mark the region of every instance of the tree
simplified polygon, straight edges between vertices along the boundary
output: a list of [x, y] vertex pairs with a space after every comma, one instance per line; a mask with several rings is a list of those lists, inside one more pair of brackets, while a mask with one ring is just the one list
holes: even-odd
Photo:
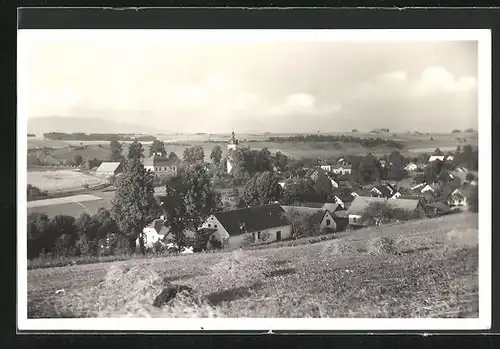
[[136, 140], [135, 140], [129, 145], [128, 158], [129, 160], [134, 161], [138, 161], [142, 158], [144, 157], [144, 149], [141, 143]]
[[222, 153], [222, 148], [218, 145], [212, 149], [212, 151], [210, 157], [213, 161], [215, 164], [219, 165], [221, 162], [223, 151]]
[[283, 190], [283, 196], [282, 200], [285, 205], [294, 205], [302, 203], [309, 201], [314, 201], [317, 195], [313, 186], [314, 183], [311, 181], [300, 180], [302, 181], [297, 181], [285, 186]]
[[460, 133], [461, 131], [457, 129], [455, 129], [450, 133]]
[[120, 162], [124, 160], [124, 158], [122, 154], [123, 149], [122, 148], [122, 144], [115, 139], [110, 141], [110, 150], [111, 152], [109, 160], [111, 161]]
[[203, 161], [205, 156], [204, 155], [204, 151], [202, 147], [200, 146], [195, 146], [187, 148], [186, 148], [183, 154], [183, 161], [192, 164], [194, 163]]
[[372, 183], [377, 181], [380, 177], [380, 164], [376, 158], [370, 153], [364, 156], [359, 166], [359, 168], [361, 183]]
[[48, 238], [51, 233], [50, 231], [52, 228], [50, 220], [46, 213], [39, 213], [37, 212], [28, 214], [27, 219], [27, 256], [30, 260], [36, 257], [44, 250], [47, 250], [50, 246], [51, 242]]
[[402, 179], [404, 175], [405, 172], [404, 167], [404, 159], [402, 155], [401, 155], [399, 151], [393, 151], [389, 156], [389, 178], [398, 181]]
[[279, 185], [277, 180], [271, 172], [268, 171], [256, 174], [246, 183], [240, 198], [242, 202], [245, 206], [250, 206], [268, 204], [279, 200], [281, 196], [281, 186]]
[[268, 148], [264, 148], [257, 152], [258, 153], [251, 152], [252, 155], [255, 156], [255, 161], [254, 159], [256, 173], [257, 172], [262, 172], [271, 171], [272, 169], [272, 163], [271, 154]]
[[405, 221], [413, 219], [423, 218], [422, 212], [417, 210], [413, 211], [408, 211], [400, 208], [394, 207], [391, 204], [378, 202], [373, 202], [364, 209], [361, 214], [361, 222], [366, 223], [385, 224], [396, 221]]
[[273, 165], [280, 169], [282, 171], [284, 171], [286, 168], [288, 164], [288, 157], [280, 152], [279, 150], [278, 152], [276, 152], [274, 156]]
[[295, 208], [291, 208], [291, 209], [287, 211], [286, 215], [292, 225], [293, 235], [295, 239], [299, 238], [312, 236], [320, 234], [320, 228], [319, 219], [317, 219], [318, 214], [314, 214], [312, 215], [299, 210]]
[[434, 152], [434, 155], [438, 156], [442, 156], [445, 154], [439, 149], [441, 148], [436, 148]]
[[149, 155], [151, 156], [155, 153], [161, 153], [162, 156], [166, 156], [167, 153], [165, 149], [165, 145], [164, 142], [157, 139], [155, 139], [149, 149]]
[[79, 154], [76, 154], [73, 161], [74, 161], [74, 162], [77, 166], [81, 165], [83, 161], [83, 157]]
[[202, 234], [199, 228], [209, 215], [221, 209], [222, 205], [220, 194], [212, 189], [210, 185], [210, 178], [202, 164], [195, 164], [187, 167], [185, 172], [175, 177], [170, 178], [166, 185], [166, 195], [161, 198], [162, 207], [166, 220], [165, 225], [169, 226], [178, 246], [182, 247], [185, 242], [184, 237], [184, 233], [186, 229], [190, 229], [198, 234]]
[[430, 183], [432, 183], [437, 177], [441, 172], [443, 167], [443, 162], [439, 160], [435, 160], [427, 165], [425, 168], [424, 172], [424, 176], [425, 182]]
[[[142, 232], [144, 227], [161, 214], [160, 206], [154, 195], [154, 175], [145, 169], [143, 165], [138, 161], [133, 161], [118, 183], [114, 198], [112, 201], [112, 215], [119, 229], [127, 238], [129, 242], [129, 247], [131, 251], [135, 251], [136, 241], [139, 237], [139, 246], [141, 254], [145, 254], [144, 244], [144, 240]], [[136, 155], [141, 154], [137, 151]]]
[[323, 171], [320, 171], [315, 181], [314, 182], [313, 187], [317, 197], [318, 201], [322, 202], [326, 202], [330, 200], [332, 198], [333, 194], [333, 186], [330, 179], [328, 177]]
[[173, 162], [178, 163], [180, 160], [176, 153], [172, 152], [171, 151], [168, 157], [169, 160]]

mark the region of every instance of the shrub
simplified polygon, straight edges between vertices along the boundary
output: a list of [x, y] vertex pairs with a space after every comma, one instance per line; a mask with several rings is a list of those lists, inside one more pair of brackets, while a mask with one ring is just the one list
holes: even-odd
[[35, 186], [28, 184], [27, 187], [27, 199], [29, 200], [37, 198], [44, 197], [48, 196], [48, 195], [47, 191], [44, 191]]

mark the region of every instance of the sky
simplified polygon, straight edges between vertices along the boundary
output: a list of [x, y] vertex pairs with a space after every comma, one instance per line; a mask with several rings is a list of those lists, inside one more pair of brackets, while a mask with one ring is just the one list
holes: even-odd
[[89, 31], [89, 35], [53, 35], [49, 33], [26, 36], [20, 69], [26, 74], [24, 98], [28, 119], [47, 116], [82, 117], [98, 117], [117, 122], [153, 126], [160, 132], [229, 132], [233, 129], [243, 132], [334, 132], [388, 128], [394, 131], [417, 130], [431, 132], [449, 132], [454, 129], [478, 128], [478, 54], [476, 41], [376, 41], [238, 40], [181, 40], [172, 34], [137, 32], [133, 35], [97, 33]]

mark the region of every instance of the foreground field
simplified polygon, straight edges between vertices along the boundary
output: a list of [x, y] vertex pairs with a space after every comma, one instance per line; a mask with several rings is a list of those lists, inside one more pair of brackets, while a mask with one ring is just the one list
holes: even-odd
[[99, 185], [104, 183], [106, 180], [75, 170], [54, 170], [50, 171], [27, 171], [27, 183], [49, 192], [57, 192], [81, 189], [84, 185], [88, 185], [90, 187]]
[[[314, 244], [259, 250], [212, 253], [46, 269], [28, 270], [28, 317], [143, 317], [398, 317], [478, 317], [478, 214], [464, 213], [434, 219], [363, 229], [338, 239]], [[195, 292], [190, 295], [182, 295], [163, 308], [152, 307], [153, 300], [162, 290], [166, 281], [191, 286]]]

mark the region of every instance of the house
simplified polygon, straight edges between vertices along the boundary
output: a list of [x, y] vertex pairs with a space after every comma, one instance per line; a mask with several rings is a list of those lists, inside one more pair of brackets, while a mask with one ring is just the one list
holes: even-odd
[[370, 190], [370, 196], [374, 197], [391, 198], [396, 192], [394, 188], [391, 185], [387, 184], [382, 184], [374, 187]]
[[328, 210], [321, 208], [316, 208], [301, 206], [282, 206], [282, 207], [287, 215], [294, 211], [304, 214], [312, 218], [313, 224], [317, 224], [320, 230], [327, 228], [332, 230], [337, 231], [336, 223], [333, 215]]
[[406, 165], [404, 169], [409, 172], [414, 171], [415, 171], [419, 168], [418, 167], [415, 163], [411, 162], [410, 163]]
[[334, 179], [330, 178], [329, 178], [331, 182], [333, 188], [338, 188], [339, 186], [339, 185]]
[[123, 162], [102, 162], [100, 166], [97, 168], [96, 172], [96, 176], [103, 177], [109, 177], [117, 175], [123, 172], [124, 167], [122, 163]]
[[341, 157], [337, 162], [337, 164], [342, 166], [346, 166], [350, 165], [345, 159]]
[[292, 238], [292, 226], [285, 213], [284, 209], [278, 204], [270, 204], [221, 212], [217, 212], [209, 216], [202, 226], [202, 228], [216, 229], [213, 233], [213, 238], [221, 242], [223, 246], [227, 246], [233, 248], [237, 248], [242, 246], [249, 242], [255, 244], [286, 240]]
[[350, 175], [352, 170], [350, 165], [332, 165], [331, 168], [330, 172], [334, 173], [338, 175]]
[[[156, 219], [143, 229], [144, 244], [146, 248], [152, 248], [156, 242], [161, 241], [168, 243], [168, 242], [175, 241], [175, 238], [170, 231], [170, 227], [165, 226], [165, 221], [163, 216], [158, 219]], [[195, 232], [187, 230], [184, 233], [185, 237], [191, 238], [195, 238]], [[139, 245], [139, 239], [137, 239], [135, 244]]]
[[445, 157], [446, 156], [441, 156], [431, 155], [428, 161], [429, 163], [432, 162], [437, 161], [435, 160], [444, 161]]
[[472, 193], [472, 190], [471, 186], [464, 186], [464, 187], [453, 190], [448, 196], [447, 194], [446, 200], [447, 204], [452, 207], [459, 206], [467, 206], [468, 203], [468, 199]]
[[332, 165], [331, 165], [325, 164], [327, 165], [321, 165], [320, 168], [325, 171], [330, 172], [331, 172]]
[[155, 153], [144, 161], [144, 165], [145, 169], [151, 171], [155, 173], [162, 174], [170, 176], [177, 176], [177, 166], [175, 162], [162, 155], [161, 153]]
[[446, 160], [449, 161], [453, 161], [454, 160], [454, 156], [452, 155], [450, 155], [446, 157]]
[[378, 202], [379, 203], [387, 203], [395, 208], [403, 209], [403, 210], [412, 212], [413, 211], [419, 210], [423, 213], [425, 212], [421, 203], [419, 200], [395, 199], [388, 199], [382, 198], [361, 196], [357, 196], [352, 203], [347, 211], [348, 216], [349, 224], [355, 226], [366, 226], [375, 222], [363, 221], [362, 219], [362, 215], [364, 211], [370, 204]]

